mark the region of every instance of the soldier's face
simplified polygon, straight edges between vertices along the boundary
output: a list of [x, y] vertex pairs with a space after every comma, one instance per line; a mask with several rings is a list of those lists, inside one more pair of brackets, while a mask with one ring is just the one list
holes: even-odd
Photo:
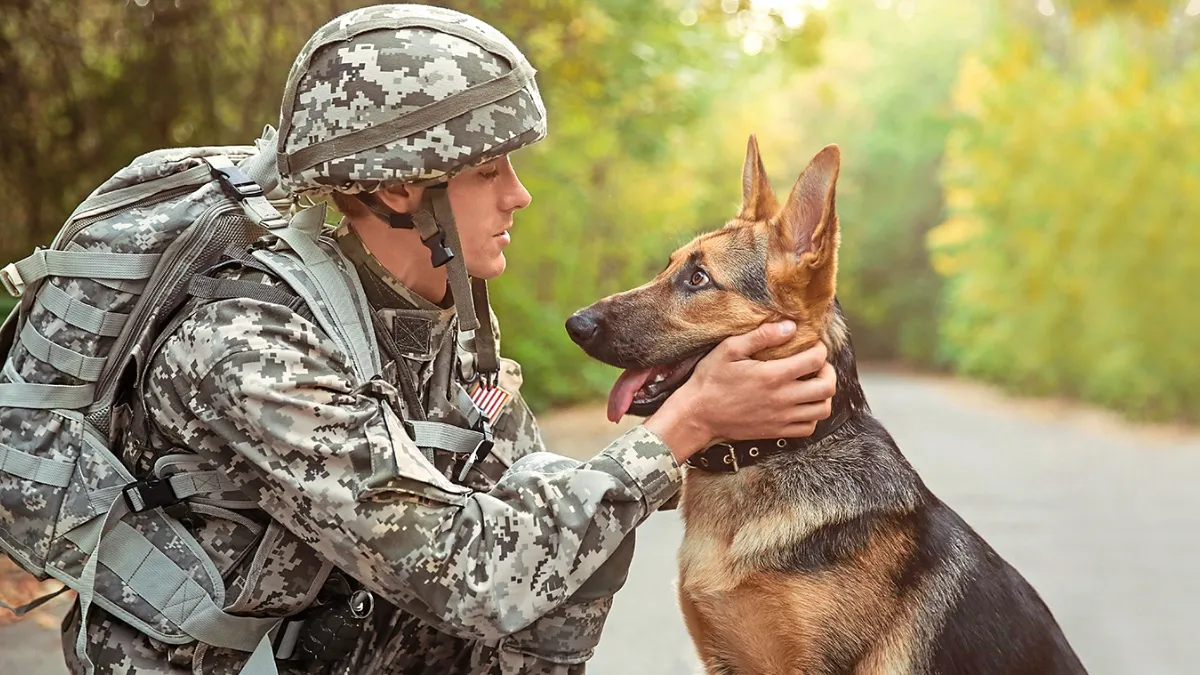
[[490, 280], [501, 274], [507, 266], [503, 251], [510, 243], [514, 212], [529, 205], [531, 197], [518, 178], [507, 155], [485, 164], [472, 168], [453, 177], [448, 184], [448, 197], [453, 210], [468, 273], [474, 277]]

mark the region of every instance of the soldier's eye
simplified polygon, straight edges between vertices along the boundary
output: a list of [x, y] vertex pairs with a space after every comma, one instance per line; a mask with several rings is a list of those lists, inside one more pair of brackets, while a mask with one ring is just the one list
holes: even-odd
[[486, 180], [493, 180], [498, 177], [499, 173], [499, 169], [492, 169], [480, 173], [479, 175]]
[[700, 269], [697, 269], [688, 280], [688, 284], [691, 288], [696, 289], [700, 288], [708, 284], [711, 280], [708, 274], [704, 271]]

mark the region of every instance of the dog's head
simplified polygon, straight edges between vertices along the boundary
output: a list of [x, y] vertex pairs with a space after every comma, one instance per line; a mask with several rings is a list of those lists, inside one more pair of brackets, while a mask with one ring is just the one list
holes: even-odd
[[818, 152], [798, 178], [785, 203], [780, 206], [767, 177], [754, 135], [750, 137], [743, 170], [741, 211], [721, 229], [698, 237], [672, 254], [666, 268], [645, 285], [603, 299], [573, 314], [565, 324], [569, 334], [591, 357], [626, 370], [614, 385], [609, 402], [609, 418], [616, 419], [626, 412], [644, 417], [656, 411], [663, 401], [689, 377], [697, 361], [725, 338], [751, 330], [767, 321], [793, 319], [798, 329], [791, 341], [755, 356], [770, 359], [800, 351], [822, 339], [838, 341], [844, 329], [834, 310], [839, 236], [834, 191], [840, 165], [840, 149], [832, 144]]

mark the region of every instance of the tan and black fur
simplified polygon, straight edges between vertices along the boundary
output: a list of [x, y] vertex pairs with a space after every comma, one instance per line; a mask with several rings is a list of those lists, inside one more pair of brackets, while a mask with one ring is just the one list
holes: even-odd
[[[850, 337], [835, 295], [839, 236], [834, 196], [841, 155], [833, 144], [820, 151], [802, 173], [784, 204], [779, 205], [765, 174], [755, 139], [751, 136], [743, 172], [743, 201], [740, 213], [718, 231], [700, 236], [671, 255], [669, 266], [646, 285], [604, 299], [576, 314], [567, 327], [588, 354], [618, 367], [639, 368], [675, 363], [710, 349], [722, 339], [784, 317], [797, 321], [797, 336], [787, 344], [758, 356], [763, 358], [795, 353], [822, 339], [839, 378], [832, 416], [794, 450], [776, 453], [751, 466], [724, 473], [688, 467], [680, 505], [687, 529], [679, 557], [679, 600], [686, 624], [708, 673], [718, 675], [1085, 673], [1082, 665], [1038, 593], [949, 507], [928, 490], [882, 425], [871, 414], [858, 379]], [[633, 414], [650, 415], [662, 400], [634, 405]]]

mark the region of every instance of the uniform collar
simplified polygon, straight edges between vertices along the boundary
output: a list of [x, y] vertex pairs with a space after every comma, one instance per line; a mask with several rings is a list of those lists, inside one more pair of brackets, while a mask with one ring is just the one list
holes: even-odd
[[439, 307], [405, 285], [379, 262], [356, 233], [344, 221], [334, 235], [340, 249], [358, 271], [367, 300], [389, 332], [397, 348], [404, 356], [417, 361], [431, 361], [442, 348], [448, 333], [454, 331], [456, 316], [455, 306]]
[[440, 320], [447, 320], [456, 313], [447, 287], [446, 301], [449, 306], [441, 306], [431, 302], [405, 285], [393, 274], [383, 266], [347, 222], [343, 220], [334, 235], [340, 249], [362, 274], [367, 273], [374, 277], [389, 292], [380, 294], [378, 287], [366, 289], [370, 299], [377, 309], [411, 309], [429, 311], [437, 314]]

